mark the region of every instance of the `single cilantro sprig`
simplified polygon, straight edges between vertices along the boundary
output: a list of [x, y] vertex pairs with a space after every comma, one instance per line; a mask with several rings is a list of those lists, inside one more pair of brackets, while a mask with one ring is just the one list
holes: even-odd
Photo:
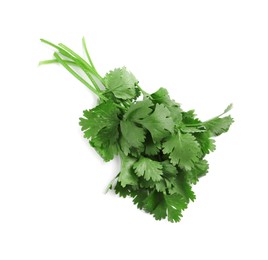
[[[39, 64], [59, 63], [75, 77], [98, 96], [99, 101], [97, 106], [84, 112], [80, 120], [80, 125], [85, 137], [100, 156], [106, 161], [112, 160], [115, 156], [119, 156], [121, 161], [121, 170], [109, 184], [106, 190], [114, 190], [116, 194], [122, 197], [128, 196], [133, 198], [133, 202], [139, 208], [151, 214], [158, 220], [166, 218], [173, 223], [180, 220], [182, 216], [182, 211], [186, 209], [189, 202], [195, 200], [195, 195], [191, 187], [203, 176], [208, 172], [209, 165], [205, 158], [207, 154], [215, 150], [215, 143], [214, 138], [228, 131], [230, 126], [233, 122], [232, 116], [224, 116], [233, 107], [229, 105], [222, 114], [204, 122], [197, 118], [193, 110], [184, 112], [178, 103], [171, 99], [166, 88], [161, 88], [150, 95], [138, 85], [138, 81], [134, 75], [124, 67], [115, 69], [109, 72], [103, 77], [98, 72], [92, 61], [83, 38], [83, 46], [88, 62], [64, 44], [57, 45], [42, 39], [41, 41], [55, 48], [54, 59], [43, 61]], [[141, 94], [143, 99], [138, 99]]]

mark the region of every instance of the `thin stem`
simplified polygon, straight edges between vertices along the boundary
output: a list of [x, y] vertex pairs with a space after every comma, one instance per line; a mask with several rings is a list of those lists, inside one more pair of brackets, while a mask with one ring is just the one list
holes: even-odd
[[224, 109], [223, 113], [219, 114], [219, 115], [212, 118], [203, 122], [194, 124], [185, 124], [185, 126], [192, 126], [190, 127], [195, 126], [203, 126], [205, 123], [209, 123], [208, 122], [218, 118], [230, 111], [232, 108], [232, 104], [229, 104], [225, 110]]
[[[68, 64], [69, 64], [73, 66], [80, 67], [85, 73], [91, 81], [97, 90], [100, 92], [101, 90], [98, 85], [94, 79], [91, 75], [90, 72], [85, 69], [80, 65], [82, 64], [76, 64], [78, 63], [73, 61], [67, 60], [63, 60]], [[57, 59], [50, 59], [52, 60], [47, 60], [41, 61], [40, 60], [39, 65], [44, 65], [56, 63], [59, 63]]]
[[60, 44], [58, 45], [67, 51], [72, 55], [80, 62], [90, 71], [94, 74], [95, 74], [95, 72], [91, 66], [91, 65], [86, 62], [83, 58], [68, 47], [65, 45], [61, 43], [58, 43]]
[[56, 49], [64, 56], [70, 58], [71, 60], [75, 60], [75, 58], [62, 48], [44, 39], [40, 39], [40, 41], [55, 48]]
[[41, 38], [40, 41], [53, 47], [59, 50], [62, 49], [60, 47], [46, 40]]
[[118, 106], [118, 108], [123, 110], [126, 111], [127, 111], [127, 109], [122, 102], [120, 104], [122, 105], [120, 105], [116, 103], [114, 103], [117, 108]]
[[103, 97], [101, 93], [100, 93], [95, 89], [85, 80], [79, 75], [69, 66], [68, 65], [62, 58], [61, 60], [61, 58], [55, 51], [54, 56], [59, 63], [66, 69], [75, 77], [86, 86], [94, 93], [100, 98], [102, 99], [106, 99], [107, 98]]
[[[41, 61], [40, 60], [39, 65], [44, 65], [56, 63], [59, 63], [57, 59], [50, 59], [52, 60], [47, 60]], [[74, 61], [66, 60], [64, 60], [66, 63], [74, 66], [78, 66]]]
[[142, 92], [143, 96], [148, 97], [146, 96], [151, 96], [146, 92], [137, 84], [136, 83], [136, 87]]
[[192, 127], [199, 126], [203, 126], [204, 123], [208, 121], [205, 121], [205, 122], [193, 124], [186, 124], [183, 126], [189, 127], [187, 126]]
[[[91, 67], [77, 54], [65, 46], [63, 47], [66, 47], [66, 50], [46, 40], [42, 39], [41, 40], [41, 41], [55, 48], [64, 56], [73, 60], [73, 61], [65, 61], [70, 64], [75, 65], [81, 68], [85, 73], [91, 81], [96, 89], [99, 91], [101, 91], [98, 85], [94, 79], [90, 74], [91, 71], [94, 75], [95, 74], [94, 71], [92, 71]], [[39, 65], [46, 64], [54, 63], [55, 62], [53, 61], [58, 62], [57, 60], [51, 60], [47, 61], [41, 61], [39, 64]], [[69, 53], [67, 52], [68, 50], [69, 52]]]
[[[62, 46], [58, 46], [44, 39], [40, 39], [43, 43], [47, 44], [58, 50], [60, 54], [65, 57], [71, 59], [69, 60], [65, 60], [66, 63], [69, 64], [79, 67], [83, 70], [92, 83], [99, 92], [101, 91], [99, 87], [99, 86], [91, 75], [91, 72], [104, 86], [103, 80], [97, 72], [92, 68], [90, 64], [89, 64], [82, 58], [68, 47], [62, 44], [58, 44]], [[54, 63], [54, 61], [54, 60], [50, 60], [48, 61], [41, 61], [38, 65]], [[55, 61], [55, 62], [59, 62], [57, 61]]]
[[109, 183], [106, 188], [104, 192], [105, 194], [110, 190], [112, 185], [113, 185], [115, 181], [118, 177], [119, 173], [109, 182]]
[[88, 51], [86, 44], [85, 38], [83, 36], [82, 41], [83, 47], [86, 54], [88, 60], [90, 64], [97, 74], [97, 71], [93, 63]]
[[91, 81], [97, 90], [100, 92], [101, 90], [96, 82], [90, 73], [91, 72], [88, 72], [83, 69], [83, 70]]
[[[99, 79], [104, 86], [103, 81], [103, 80], [96, 70], [79, 55], [75, 52], [65, 45], [61, 43], [58, 45], [60, 46], [67, 51], [74, 57], [75, 57], [76, 61], [77, 61], [91, 73]], [[100, 90], [98, 86], [96, 83], [97, 86], [94, 86], [99, 90]], [[87, 74], [85, 70], [81, 67], [84, 71]], [[93, 81], [92, 83], [94, 84]], [[91, 78], [90, 79], [91, 81]]]
[[205, 122], [202, 123], [206, 123], [217, 118], [218, 118], [227, 113], [231, 110], [233, 105], [231, 104], [229, 104], [225, 110], [224, 110], [222, 114], [221, 112], [221, 114], [210, 119], [205, 121]]
[[[81, 68], [83, 64], [87, 69], [87, 70], [92, 71], [92, 69], [90, 65], [81, 57], [73, 51], [66, 46], [62, 44], [58, 44], [60, 45], [58, 46], [46, 40], [42, 39], [40, 39], [41, 41], [42, 42], [47, 44], [57, 49], [62, 55], [71, 59], [76, 63], [81, 65], [80, 66]], [[94, 74], [94, 71], [93, 72]]]
[[95, 76], [99, 79], [102, 84], [104, 85], [103, 79], [100, 75], [96, 69], [90, 56], [86, 45], [86, 41], [84, 37], [83, 36], [82, 41], [83, 47], [86, 54], [88, 60], [90, 64], [94, 70], [96, 74]]

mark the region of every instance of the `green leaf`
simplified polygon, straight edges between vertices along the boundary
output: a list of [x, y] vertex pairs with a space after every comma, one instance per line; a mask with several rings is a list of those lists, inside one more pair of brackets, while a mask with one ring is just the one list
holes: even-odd
[[127, 185], [137, 185], [138, 183], [138, 179], [133, 170], [133, 166], [136, 161], [136, 159], [135, 158], [127, 157], [122, 154], [120, 155], [121, 161], [121, 170], [119, 175], [118, 180], [123, 188]]
[[171, 222], [179, 222], [182, 216], [182, 211], [187, 208], [187, 203], [183, 197], [179, 194], [174, 194], [170, 195], [164, 195], [164, 198], [167, 206], [168, 216], [168, 220]]
[[161, 198], [162, 194], [157, 192], [155, 190], [153, 191], [148, 195], [144, 201], [143, 207], [145, 211], [150, 213], [153, 214], [153, 212], [161, 200]]
[[144, 149], [143, 145], [142, 147], [138, 148], [131, 147], [130, 150], [130, 155], [136, 158], [139, 158], [141, 154], [142, 152], [143, 154]]
[[148, 196], [149, 191], [147, 190], [149, 189], [138, 189], [140, 190], [135, 190], [131, 191], [131, 195], [133, 198], [133, 203], [140, 209], [142, 209], [144, 205], [145, 200]]
[[145, 133], [144, 129], [139, 127], [134, 123], [130, 121], [128, 121], [122, 120], [120, 123], [120, 127], [122, 135], [126, 140], [126, 141], [129, 145], [129, 147], [133, 147], [138, 148], [142, 146], [145, 139]]
[[130, 196], [130, 192], [127, 185], [124, 187], [122, 187], [121, 183], [118, 181], [115, 186], [114, 189], [115, 193], [119, 195], [119, 196], [124, 198], [128, 196], [129, 194]]
[[159, 88], [155, 93], [151, 94], [151, 98], [153, 101], [154, 102], [160, 104], [164, 104], [166, 108], [167, 107], [170, 112], [170, 115], [174, 122], [179, 123], [182, 119], [182, 113], [181, 115], [182, 109], [181, 111], [180, 105], [173, 100], [170, 99], [167, 89], [163, 88]]
[[194, 110], [190, 110], [186, 112], [182, 112], [182, 119], [183, 123], [189, 125], [193, 125], [202, 123], [196, 116], [195, 112]]
[[148, 117], [149, 114], [153, 111], [151, 107], [153, 107], [153, 102], [148, 99], [144, 99], [146, 100], [136, 102], [136, 103], [131, 104], [124, 116], [124, 119], [129, 120], [134, 122], [139, 123], [139, 120]]
[[154, 161], [148, 158], [142, 157], [141, 155], [140, 159], [134, 164], [135, 173], [140, 177], [142, 176], [146, 179], [144, 180], [148, 180], [152, 179], [154, 181], [159, 181], [163, 178], [161, 177], [163, 173], [162, 170], [162, 166], [160, 162]]
[[171, 164], [169, 160], [166, 160], [161, 162], [163, 168], [163, 172], [165, 176], [175, 176], [178, 172], [177, 168], [175, 166]]
[[210, 131], [213, 136], [218, 136], [228, 131], [231, 125], [234, 121], [232, 117], [230, 116], [225, 116], [227, 117], [219, 118], [215, 118], [210, 120], [206, 122], [204, 122], [204, 125], [208, 131]]
[[168, 154], [172, 164], [177, 165], [181, 168], [187, 170], [189, 170], [194, 167], [194, 163], [198, 161], [201, 154], [200, 146], [192, 134], [186, 134], [176, 133], [167, 138], [165, 142], [163, 144], [163, 153]]
[[105, 161], [109, 161], [113, 159], [114, 155], [118, 155], [118, 145], [119, 133], [118, 128], [120, 120], [119, 119], [120, 111], [115, 105], [112, 101], [108, 101], [100, 104], [93, 109], [84, 111], [84, 117], [80, 119], [80, 124], [84, 133], [84, 138], [90, 139], [90, 143]]
[[161, 192], [153, 191], [143, 200], [142, 206], [147, 213], [153, 214], [154, 218], [157, 220], [164, 219], [167, 215], [170, 222], [178, 222], [182, 216], [182, 212], [186, 207], [187, 209], [187, 203], [182, 196], [178, 194], [166, 195], [162, 194]]
[[133, 74], [126, 69], [126, 67], [122, 67], [124, 68], [118, 68], [106, 74], [104, 81], [106, 88], [112, 92], [117, 98], [126, 99], [131, 99], [135, 98], [137, 94], [135, 89], [135, 85], [139, 82], [138, 81]]
[[161, 144], [159, 143], [154, 143], [150, 134], [149, 133], [146, 137], [145, 144], [145, 154], [151, 156], [157, 155], [158, 154], [161, 147]]
[[111, 130], [112, 131], [116, 131], [114, 130], [118, 128], [119, 120], [118, 116], [120, 113], [120, 111], [111, 100], [101, 104], [90, 110], [85, 110], [83, 115], [85, 116], [81, 118], [80, 119], [80, 123], [79, 123], [82, 128], [82, 131], [84, 131], [84, 137], [90, 139], [88, 138], [93, 137], [97, 135], [101, 129], [106, 128]]
[[156, 104], [155, 111], [154, 109], [153, 113], [141, 120], [138, 120], [139, 123], [150, 132], [151, 135], [154, 142], [156, 143], [160, 142], [163, 138], [173, 133], [174, 129], [174, 123], [171, 117], [170, 118], [170, 113], [168, 109], [162, 104]]
[[163, 198], [158, 204], [154, 210], [154, 212], [153, 210], [154, 217], [156, 220], [160, 220], [166, 218], [167, 214], [167, 207], [165, 202]]
[[185, 172], [187, 180], [191, 183], [196, 184], [198, 181], [200, 177], [204, 176], [208, 172], [209, 166], [207, 161], [205, 160], [200, 160], [200, 161], [196, 163], [194, 168], [189, 171], [187, 171]]
[[[95, 149], [102, 158], [107, 162], [113, 159], [116, 154], [117, 156], [118, 152], [118, 145], [117, 143], [118, 133], [115, 129], [115, 131], [110, 131], [109, 129], [103, 128], [105, 129], [100, 130], [100, 132], [94, 137], [90, 140], [90, 145], [95, 148]], [[108, 138], [111, 134], [112, 138]]]
[[146, 178], [139, 178], [139, 187], [142, 188], [150, 189], [150, 188], [154, 189], [155, 187], [155, 183], [152, 179], [146, 180], [144, 179]]
[[215, 151], [216, 147], [214, 138], [213, 140], [211, 134], [209, 131], [205, 131], [207, 132], [197, 133], [193, 134], [200, 145], [202, 152], [205, 155], [210, 153], [211, 152]]
[[205, 130], [207, 129], [203, 126], [195, 126], [197, 127], [189, 126], [183, 126], [179, 129], [184, 133], [199, 133], [207, 131]]
[[163, 179], [158, 182], [155, 182], [155, 187], [158, 192], [166, 193], [166, 187], [167, 189], [166, 184], [166, 183]]
[[[118, 152], [118, 142], [119, 134], [118, 129], [119, 119], [114, 118], [114, 120], [111, 120], [108, 124], [107, 122], [107, 126], [98, 131], [98, 133], [91, 138], [89, 142], [91, 146], [95, 148], [95, 149], [103, 159], [107, 162], [113, 159], [116, 154], [117, 156]], [[90, 122], [90, 117], [89, 120]]]
[[122, 135], [119, 140], [119, 143], [121, 150], [126, 156], [130, 154], [130, 148], [131, 148], [129, 144], [126, 139], [126, 137], [125, 139]]
[[188, 182], [188, 180], [185, 175], [184, 173], [180, 173], [180, 174], [176, 176], [177, 177], [171, 179], [171, 182], [173, 187], [169, 190], [170, 192], [170, 194], [175, 194], [173, 193], [180, 194], [188, 204], [189, 200], [194, 201], [196, 197], [195, 196], [194, 192], [192, 191], [191, 186]]
[[224, 110], [223, 114], [227, 113], [228, 112], [233, 108], [233, 104], [229, 104], [225, 110]]

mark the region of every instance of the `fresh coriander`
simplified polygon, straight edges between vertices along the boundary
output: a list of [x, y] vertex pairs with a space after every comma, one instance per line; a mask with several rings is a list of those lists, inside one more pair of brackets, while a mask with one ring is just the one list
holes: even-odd
[[[186, 209], [189, 202], [195, 200], [195, 195], [191, 187], [203, 176], [208, 172], [208, 162], [204, 159], [206, 155], [215, 150], [215, 144], [214, 137], [227, 132], [234, 121], [231, 116], [223, 116], [231, 110], [232, 105], [228, 106], [222, 114], [204, 122], [198, 119], [193, 110], [184, 112], [178, 103], [170, 98], [168, 92], [165, 88], [161, 88], [152, 94], [148, 94], [138, 85], [138, 81], [134, 75], [124, 67], [115, 69], [109, 72], [102, 78], [91, 61], [84, 37], [82, 43], [88, 62], [68, 47], [61, 43], [57, 45], [43, 39], [41, 41], [55, 48], [54, 59], [43, 61], [39, 64], [59, 63], [98, 97], [99, 101], [96, 107], [85, 111], [80, 119], [80, 125], [85, 137], [100, 156], [106, 161], [110, 161], [116, 156], [120, 156], [121, 162], [121, 170], [109, 184], [106, 191], [113, 190], [121, 197], [131, 197], [138, 208], [153, 215], [158, 220], [167, 218], [171, 222], [178, 222], [182, 216], [182, 211]], [[82, 69], [80, 74], [73, 67]], [[142, 100], [137, 100], [140, 95], [144, 96]]]

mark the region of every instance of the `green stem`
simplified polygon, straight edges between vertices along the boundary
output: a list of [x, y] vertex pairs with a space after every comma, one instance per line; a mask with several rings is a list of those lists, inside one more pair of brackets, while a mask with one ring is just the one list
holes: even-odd
[[74, 57], [76, 62], [79, 63], [81, 68], [86, 74], [89, 78], [97, 90], [100, 91], [100, 89], [98, 85], [90, 74], [92, 74], [97, 77], [99, 76], [98, 73], [96, 73], [95, 69], [89, 64], [79, 55], [63, 44], [60, 43], [59, 46], [60, 46], [68, 52]]
[[83, 47], [86, 54], [88, 60], [90, 64], [94, 70], [96, 74], [95, 75], [100, 81], [104, 86], [104, 82], [103, 79], [100, 75], [96, 69], [90, 56], [87, 48], [85, 39], [83, 36], [82, 41]]
[[64, 56], [70, 58], [70, 59], [75, 61], [75, 58], [66, 51], [60, 47], [44, 39], [40, 39], [40, 41], [46, 44], [51, 46], [59, 51], [59, 53], [60, 53]]
[[[90, 80], [93, 84], [96, 89], [100, 92], [101, 90], [98, 85], [94, 79], [91, 75], [89, 71], [88, 71], [84, 68], [83, 68], [80, 63], [78, 66], [77, 62], [72, 61], [68, 60], [63, 60], [68, 64], [69, 64], [73, 66], [80, 67], [85, 73]], [[41, 61], [40, 60], [39, 65], [44, 65], [56, 63], [59, 63], [57, 59], [51, 59], [53, 60], [47, 60]]]
[[106, 194], [111, 188], [111, 187], [114, 183], [117, 178], [118, 178], [119, 172], [109, 183], [106, 188], [104, 193]]
[[[184, 126], [188, 127], [189, 126], [189, 127], [195, 127], [195, 126], [203, 126], [204, 123], [206, 122], [198, 123], [198, 124], [186, 124]], [[207, 122], [207, 121], [206, 121]]]
[[230, 103], [224, 111], [222, 111], [224, 112], [219, 115], [208, 120], [207, 120], [204, 122], [202, 123], [206, 123], [220, 117], [225, 114], [231, 110], [233, 105], [231, 104]]
[[120, 103], [121, 105], [114, 103], [117, 107], [125, 111], [127, 111], [127, 109], [124, 104], [123, 102]]
[[[39, 65], [44, 65], [56, 63], [59, 63], [57, 59], [53, 59], [49, 60], [44, 60], [39, 62]], [[66, 63], [74, 66], [78, 66], [77, 65], [75, 62], [67, 60], [65, 60]]]
[[[99, 86], [94, 79], [91, 74], [92, 74], [97, 77], [101, 82], [102, 80], [102, 79], [88, 63], [81, 57], [66, 46], [64, 44], [61, 48], [61, 46], [58, 46], [46, 40], [42, 39], [41, 38], [41, 42], [42, 42], [49, 45], [58, 50], [60, 54], [61, 54], [65, 57], [70, 59], [72, 60], [68, 60], [64, 59], [64, 61], [68, 64], [76, 66], [81, 68], [90, 80], [99, 93], [101, 90], [99, 87]], [[56, 60], [49, 60], [45, 61], [41, 61], [39, 64], [39, 65], [48, 64], [56, 62], [59, 62]]]
[[200, 123], [194, 124], [185, 124], [185, 126], [192, 126], [190, 127], [195, 126], [202, 126], [210, 121], [211, 121], [220, 117], [228, 112], [232, 109], [232, 104], [229, 104], [225, 110], [221, 114], [210, 119]]
[[[87, 70], [92, 74], [104, 85], [102, 77], [99, 74], [94, 67], [85, 61], [82, 57], [65, 45], [61, 43], [58, 45], [61, 47], [75, 58], [78, 63], [80, 63], [81, 68], [83, 69], [86, 74], [87, 74]], [[95, 87], [99, 90], [100, 90], [97, 84], [96, 85]], [[94, 84], [92, 80], [92, 77], [89, 77], [93, 84]]]
[[82, 41], [83, 47], [86, 54], [88, 60], [90, 64], [95, 71], [97, 73], [98, 73], [93, 63], [88, 51], [86, 44], [85, 38], [83, 36]]
[[[85, 60], [79, 55], [68, 47], [61, 43], [57, 45], [43, 39], [39, 39], [44, 43], [49, 45], [56, 49], [59, 52], [54, 54], [56, 59], [42, 61], [38, 64], [41, 65], [55, 63], [59, 63], [64, 66], [67, 70], [81, 82], [85, 85], [93, 92], [97, 95], [103, 100], [107, 100], [107, 98], [102, 95], [102, 91], [100, 88], [100, 83], [105, 87], [103, 79], [96, 70], [96, 69], [91, 59], [88, 51], [86, 45], [85, 39], [83, 37], [83, 46], [85, 50], [87, 56], [89, 60], [89, 63]], [[89, 82], [71, 68], [69, 65], [78, 67], [85, 73], [88, 78], [90, 82]], [[117, 106], [122, 109], [122, 106]], [[95, 81], [99, 79], [99, 82]]]
[[[67, 63], [71, 64], [71, 62], [75, 65], [81, 68], [92, 82], [95, 87], [99, 92], [100, 90], [100, 89], [98, 85], [94, 79], [90, 74], [91, 73], [98, 78], [101, 82], [103, 85], [103, 80], [97, 72], [81, 57], [65, 45], [61, 44], [58, 46], [44, 39], [40, 39], [41, 41], [42, 42], [51, 46], [56, 49], [64, 56], [70, 59], [71, 59], [71, 61], [67, 61]], [[44, 64], [48, 64], [53, 63], [51, 59], [50, 61], [43, 61], [39, 63], [40, 65]]]
[[96, 74], [95, 70], [91, 67], [91, 65], [86, 62], [83, 58], [68, 47], [65, 45], [61, 43], [59, 43], [60, 48], [61, 47], [74, 57], [75, 57], [78, 62], [79, 60], [79, 64], [80, 63], [85, 67], [94, 75]]
[[107, 100], [106, 98], [102, 96], [102, 94], [98, 91], [85, 80], [79, 75], [69, 66], [68, 65], [55, 51], [54, 56], [59, 63], [75, 77], [86, 86], [101, 99], [106, 100]]
[[146, 92], [137, 84], [136, 83], [136, 87], [142, 92], [143, 96], [148, 97], [146, 96], [151, 96]]
[[93, 84], [96, 89], [100, 92], [101, 90], [96, 82], [90, 73], [91, 72], [89, 72], [83, 68], [81, 66], [82, 69], [88, 77]]

